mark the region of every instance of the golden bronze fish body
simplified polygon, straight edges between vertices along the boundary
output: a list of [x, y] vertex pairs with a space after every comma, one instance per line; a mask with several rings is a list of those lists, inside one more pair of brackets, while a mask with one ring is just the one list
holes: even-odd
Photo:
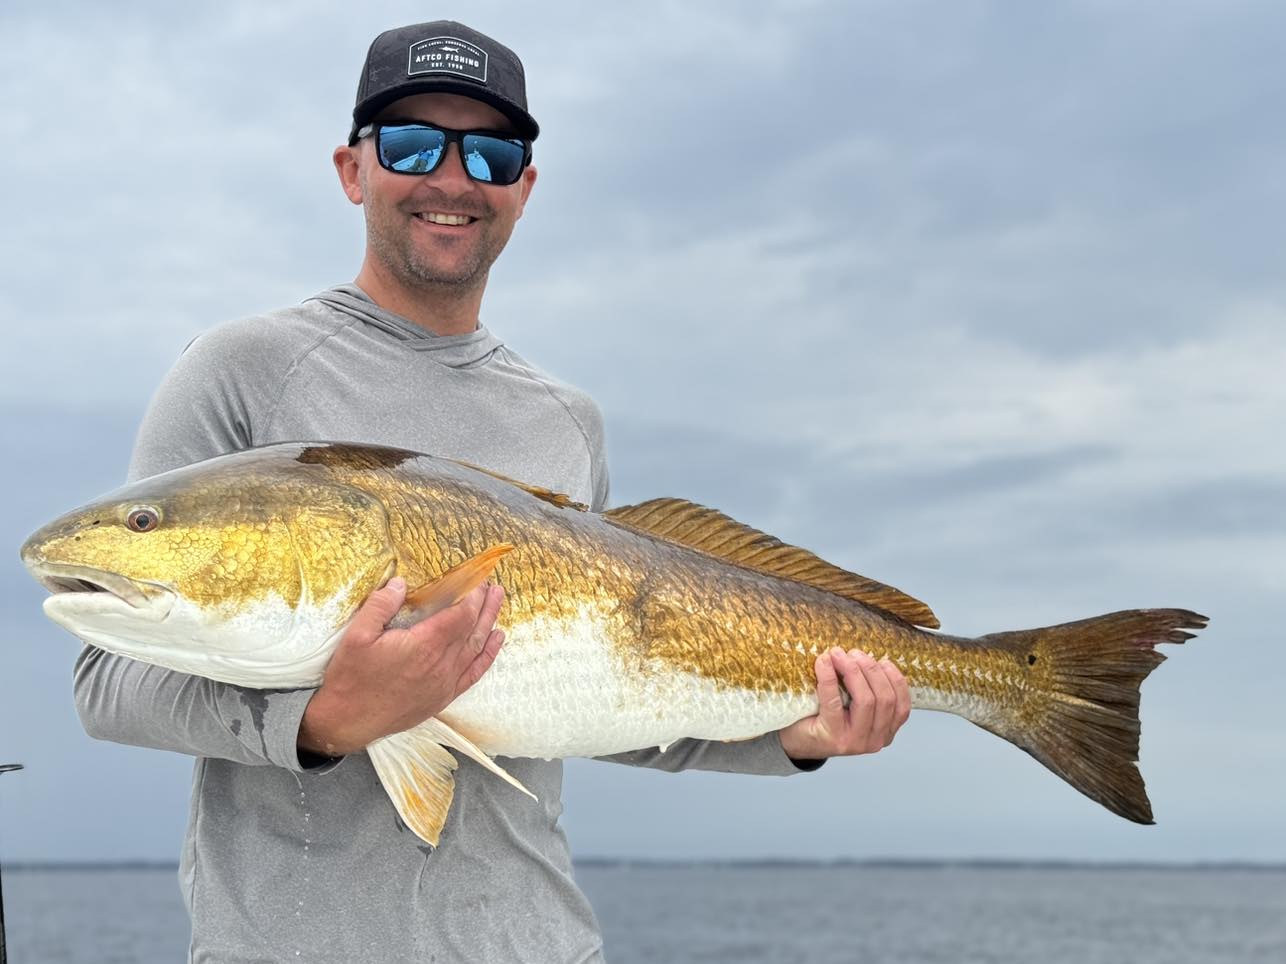
[[[927, 631], [938, 624], [928, 607], [890, 587], [847, 572], [710, 510], [678, 500], [658, 500], [597, 515], [553, 493], [450, 461], [397, 450], [350, 445], [290, 443], [237, 453], [140, 482], [46, 526], [23, 547], [24, 561], [52, 590], [76, 589], [75, 570], [139, 586], [135, 599], [76, 600], [61, 590], [46, 603], [46, 612], [85, 639], [115, 651], [243, 686], [313, 686], [360, 600], [396, 573], [440, 607], [490, 570], [505, 589], [505, 646], [484, 678], [424, 727], [377, 742], [368, 750], [400, 813], [424, 837], [434, 842], [450, 799], [451, 746], [506, 777], [488, 755], [551, 757], [604, 755], [692, 737], [736, 741], [769, 732], [817, 711], [814, 661], [829, 646], [858, 647], [897, 664], [910, 681], [914, 706], [954, 712], [1015, 743], [1091, 797], [1130, 819], [1148, 823], [1152, 816], [1137, 768], [1139, 683], [1163, 659], [1153, 646], [1182, 640], [1205, 619], [1183, 610], [1131, 611], [1051, 628], [968, 639]], [[147, 532], [131, 529], [131, 513], [141, 509], [158, 517]]]

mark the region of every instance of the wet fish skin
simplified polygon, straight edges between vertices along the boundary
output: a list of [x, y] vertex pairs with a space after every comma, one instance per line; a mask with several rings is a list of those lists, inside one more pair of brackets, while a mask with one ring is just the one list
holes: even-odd
[[[55, 594], [45, 604], [50, 616], [88, 641], [116, 652], [238, 685], [274, 688], [316, 685], [344, 628], [363, 599], [396, 573], [405, 577], [418, 607], [445, 606], [491, 573], [505, 588], [506, 645], [487, 675], [427, 725], [369, 747], [385, 787], [412, 828], [434, 843], [450, 804], [452, 747], [508, 778], [488, 757], [602, 755], [689, 738], [735, 740], [758, 736], [816, 712], [814, 659], [835, 644], [891, 659], [908, 678], [914, 706], [957, 713], [1021, 747], [1090, 797], [1131, 820], [1150, 823], [1152, 814], [1138, 769], [1138, 685], [1161, 660], [1156, 644], [1183, 641], [1206, 620], [1186, 610], [1139, 610], [1043, 629], [968, 639], [927, 631], [938, 623], [927, 606], [889, 587], [846, 572], [706, 508], [666, 499], [596, 515], [553, 493], [446, 460], [390, 449], [331, 443], [286, 443], [220, 457], [131, 485], [47, 525], [23, 546], [24, 562]], [[97, 581], [112, 598], [72, 598], [76, 580]], [[149, 532], [130, 529], [140, 507], [158, 518]]]

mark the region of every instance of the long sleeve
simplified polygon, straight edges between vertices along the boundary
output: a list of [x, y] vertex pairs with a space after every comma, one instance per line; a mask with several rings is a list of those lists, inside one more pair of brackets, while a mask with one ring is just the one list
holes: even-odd
[[793, 761], [783, 750], [778, 732], [774, 731], [750, 740], [731, 742], [681, 740], [664, 750], [650, 748], [597, 758], [604, 761], [675, 772], [691, 769], [744, 774], [787, 776], [818, 769], [825, 761]]
[[[184, 674], [86, 646], [76, 663], [74, 679], [75, 704], [87, 734], [99, 739], [245, 763], [302, 769], [295, 747], [299, 724], [313, 690], [281, 691], [250, 690]], [[191, 344], [156, 392], [137, 437], [129, 474], [131, 481], [251, 445], [254, 409], [266, 400], [245, 395], [250, 380], [237, 377], [239, 359], [229, 357], [227, 342], [218, 338], [202, 338]], [[280, 385], [280, 376], [258, 372], [265, 393]]]
[[299, 723], [313, 691], [260, 691], [244, 689], [177, 672], [86, 646], [77, 661], [75, 672], [75, 702], [86, 732], [92, 737], [119, 743], [173, 751], [196, 756], [220, 758], [250, 765], [274, 765], [294, 770], [304, 769], [295, 750]]

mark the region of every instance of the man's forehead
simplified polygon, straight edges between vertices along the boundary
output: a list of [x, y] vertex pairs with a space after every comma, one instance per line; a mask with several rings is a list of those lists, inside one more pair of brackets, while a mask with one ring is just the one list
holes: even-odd
[[376, 120], [415, 120], [436, 123], [443, 126], [461, 129], [472, 128], [506, 131], [513, 128], [511, 121], [503, 114], [488, 104], [462, 95], [442, 93], [424, 93], [401, 98], [389, 104], [378, 113]]

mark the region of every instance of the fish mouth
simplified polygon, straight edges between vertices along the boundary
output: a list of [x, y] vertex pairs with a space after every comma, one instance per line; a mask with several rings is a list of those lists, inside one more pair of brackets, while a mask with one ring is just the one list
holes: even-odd
[[30, 565], [31, 573], [54, 597], [58, 597], [60, 605], [74, 604], [68, 594], [93, 600], [96, 607], [104, 603], [110, 604], [113, 597], [133, 609], [158, 618], [168, 612], [175, 595], [172, 591], [158, 584], [134, 580], [119, 574], [82, 565], [46, 562]]

